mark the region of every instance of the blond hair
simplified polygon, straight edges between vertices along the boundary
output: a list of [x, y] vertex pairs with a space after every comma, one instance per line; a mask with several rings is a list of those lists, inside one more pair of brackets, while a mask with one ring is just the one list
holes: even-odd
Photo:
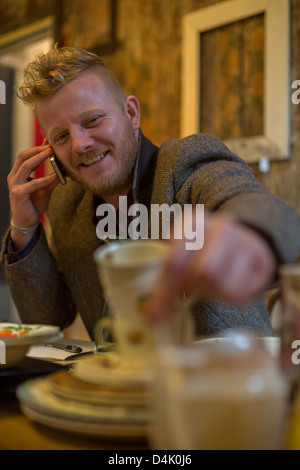
[[115, 98], [120, 104], [124, 102], [126, 96], [117, 79], [105, 65], [102, 59], [98, 56], [90, 52], [79, 48], [71, 47], [65, 47], [59, 48], [56, 44], [51, 50], [46, 53], [41, 53], [32, 61], [27, 65], [24, 71], [24, 81], [17, 94], [22, 101], [34, 109], [37, 102], [44, 98], [48, 98], [69, 81], [75, 79], [82, 73], [89, 70], [95, 71], [107, 86], [109, 92], [113, 94]]

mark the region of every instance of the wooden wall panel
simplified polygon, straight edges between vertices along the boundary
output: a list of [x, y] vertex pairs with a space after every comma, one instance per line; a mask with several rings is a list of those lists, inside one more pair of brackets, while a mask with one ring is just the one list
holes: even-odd
[[[180, 96], [181, 42], [182, 36], [181, 21], [184, 14], [227, 0], [118, 0], [117, 30], [118, 47], [115, 52], [104, 57], [108, 65], [115, 71], [127, 93], [133, 93], [140, 99], [142, 112], [142, 127], [145, 134], [157, 144], [169, 138], [177, 138], [180, 134]], [[250, 53], [243, 61], [243, 83], [246, 83], [248, 75], [256, 78], [242, 98], [224, 98], [224, 120], [230, 116], [234, 123], [239, 120], [250, 135], [260, 129], [262, 116], [259, 110], [261, 106], [258, 90], [262, 88], [262, 73], [260, 68], [256, 69], [261, 60], [262, 29], [258, 24], [255, 28], [251, 25], [242, 34], [243, 39], [249, 46]], [[257, 166], [252, 166], [258, 178], [267, 189], [284, 198], [300, 212], [300, 105], [292, 105], [291, 110], [291, 131], [292, 149], [290, 161], [272, 164], [270, 173], [264, 175], [258, 172]], [[24, 25], [49, 14], [55, 0], [0, 0], [0, 34]], [[73, 40], [79, 40], [82, 47], [90, 47], [91, 31], [95, 30], [95, 39], [101, 22], [93, 7], [95, 0], [87, 0], [83, 2], [82, 10], [78, 10], [76, 23], [69, 15], [75, 0], [62, 0], [64, 5], [63, 14], [63, 32]], [[292, 45], [291, 80], [300, 79], [300, 0], [291, 0], [292, 8], [292, 31], [291, 35]], [[231, 70], [236, 69], [236, 83], [242, 80], [238, 75], [241, 50], [238, 46], [230, 59]], [[88, 31], [76, 35], [81, 14], [88, 23]], [[213, 90], [207, 91], [207, 110], [212, 111], [214, 104]], [[229, 50], [230, 42], [228, 37], [226, 42], [218, 40], [218, 49], [225, 48], [225, 54]], [[216, 47], [216, 39], [207, 37], [206, 41], [209, 47]], [[233, 126], [231, 132], [239, 133], [239, 127]], [[222, 85], [223, 78], [220, 74], [219, 79]], [[253, 120], [252, 111], [257, 117]], [[239, 36], [237, 31], [231, 34]], [[216, 67], [212, 62], [211, 67]], [[221, 128], [225, 126], [223, 121]]]
[[263, 91], [264, 69], [263, 59], [264, 51], [264, 14], [203, 33], [201, 39], [201, 131], [218, 137], [223, 140], [231, 138], [244, 137], [263, 134]]
[[0, 35], [10, 32], [15, 29], [26, 26], [51, 14], [53, 10], [54, 0], [0, 0]]

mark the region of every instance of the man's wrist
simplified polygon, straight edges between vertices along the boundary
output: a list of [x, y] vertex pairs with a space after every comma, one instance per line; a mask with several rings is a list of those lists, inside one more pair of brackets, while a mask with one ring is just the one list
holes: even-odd
[[31, 234], [35, 232], [39, 225], [39, 223], [36, 224], [30, 227], [20, 227], [15, 225], [11, 219], [11, 227], [18, 232], [20, 232], [25, 235]]
[[17, 233], [15, 235], [13, 227], [11, 230], [10, 237], [8, 244], [7, 251], [9, 255], [11, 262], [15, 262], [25, 257], [31, 250], [35, 245], [39, 237], [40, 231], [39, 226], [36, 231], [31, 234], [24, 235]]

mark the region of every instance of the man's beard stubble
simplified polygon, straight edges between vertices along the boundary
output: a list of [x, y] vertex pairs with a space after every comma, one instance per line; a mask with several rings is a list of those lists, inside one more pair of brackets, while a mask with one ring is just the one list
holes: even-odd
[[105, 200], [105, 198], [119, 194], [123, 194], [124, 190], [132, 186], [135, 166], [139, 145], [139, 138], [137, 138], [134, 130], [131, 125], [127, 125], [122, 135], [122, 138], [118, 145], [119, 149], [124, 149], [124, 154], [118, 159], [118, 166], [115, 172], [108, 179], [107, 177], [103, 178], [99, 174], [99, 181], [88, 183], [79, 179], [76, 175], [71, 172], [68, 172], [71, 179], [82, 185], [85, 189], [90, 191], [95, 195], [100, 197]]

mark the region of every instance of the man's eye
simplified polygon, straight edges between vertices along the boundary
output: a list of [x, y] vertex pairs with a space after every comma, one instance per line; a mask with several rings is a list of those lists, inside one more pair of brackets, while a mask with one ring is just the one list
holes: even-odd
[[67, 135], [67, 133], [63, 133], [65, 134], [61, 134], [54, 139], [56, 140], [54, 141], [59, 142], [65, 139]]
[[100, 116], [95, 116], [97, 117], [94, 117], [88, 120], [88, 122], [86, 124], [87, 126], [95, 124], [99, 121], [97, 120], [100, 120]]

